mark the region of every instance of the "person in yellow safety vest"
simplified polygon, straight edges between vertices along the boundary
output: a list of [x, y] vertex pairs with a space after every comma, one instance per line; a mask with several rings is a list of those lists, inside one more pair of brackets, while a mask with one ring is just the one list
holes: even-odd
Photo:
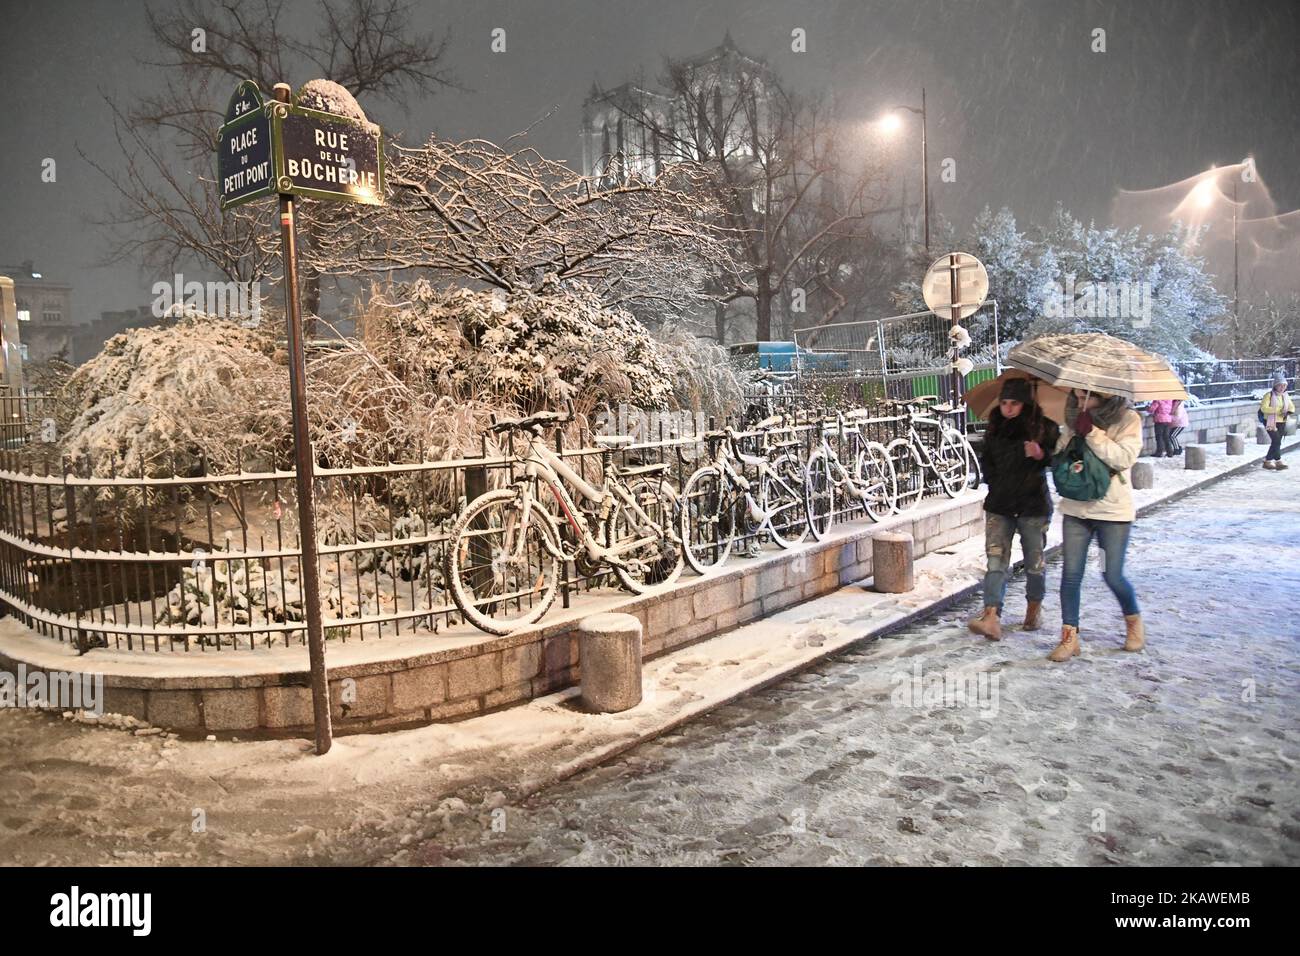
[[1287, 379], [1279, 372], [1274, 378], [1271, 390], [1264, 395], [1260, 406], [1259, 417], [1270, 437], [1270, 446], [1263, 463], [1263, 468], [1267, 470], [1284, 470], [1289, 467], [1281, 458], [1281, 443], [1284, 435], [1287, 418], [1295, 413], [1295, 406], [1287, 391]]

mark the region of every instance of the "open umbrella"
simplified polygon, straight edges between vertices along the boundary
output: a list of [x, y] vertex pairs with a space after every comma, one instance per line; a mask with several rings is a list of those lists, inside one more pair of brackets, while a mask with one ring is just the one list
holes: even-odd
[[1009, 379], [1018, 378], [1028, 380], [1036, 402], [1047, 417], [1059, 423], [1064, 423], [1064, 409], [1068, 391], [1053, 386], [1042, 380], [1019, 369], [1011, 368], [1004, 371], [998, 376], [972, 386], [963, 396], [967, 406], [981, 418], [987, 420], [992, 410], [998, 403], [1003, 383]]
[[1177, 375], [1165, 360], [1121, 339], [1101, 333], [1081, 333], [1044, 336], [1018, 345], [1008, 355], [1007, 364], [1036, 376], [1061, 389], [1076, 388], [1098, 393], [1123, 396], [1133, 403], [1161, 399], [1187, 399], [1187, 393]]

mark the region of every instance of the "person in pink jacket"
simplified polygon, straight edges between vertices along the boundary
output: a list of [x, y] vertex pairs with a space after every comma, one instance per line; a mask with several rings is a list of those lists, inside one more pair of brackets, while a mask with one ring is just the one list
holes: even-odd
[[1173, 453], [1176, 457], [1184, 452], [1180, 440], [1180, 435], [1191, 424], [1184, 402], [1176, 399], [1173, 403], [1173, 415], [1169, 437], [1173, 449]]
[[1174, 419], [1174, 402], [1170, 400], [1154, 400], [1148, 404], [1148, 413], [1154, 422], [1156, 449], [1154, 457], [1174, 457], [1173, 444], [1170, 435]]

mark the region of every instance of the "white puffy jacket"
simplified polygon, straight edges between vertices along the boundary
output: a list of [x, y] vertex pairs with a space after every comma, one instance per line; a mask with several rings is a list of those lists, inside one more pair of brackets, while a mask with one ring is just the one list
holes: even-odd
[[[1113, 475], [1105, 496], [1097, 500], [1081, 501], [1059, 498], [1060, 513], [1086, 519], [1132, 522], [1135, 517], [1135, 507], [1132, 499], [1130, 474], [1132, 466], [1139, 456], [1143, 445], [1141, 417], [1134, 411], [1127, 408], [1118, 423], [1106, 430], [1095, 424], [1085, 439], [1091, 451], [1104, 463], [1117, 473]], [[1056, 450], [1059, 454], [1075, 435], [1070, 422], [1062, 427]]]

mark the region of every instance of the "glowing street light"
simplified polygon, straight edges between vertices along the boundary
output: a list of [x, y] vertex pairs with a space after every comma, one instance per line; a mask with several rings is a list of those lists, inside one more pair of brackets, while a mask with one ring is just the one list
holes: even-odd
[[1213, 177], [1202, 180], [1192, 191], [1190, 197], [1194, 204], [1201, 209], [1207, 209], [1214, 204], [1218, 194], [1218, 189], [1215, 181]]
[[894, 112], [889, 112], [878, 121], [878, 125], [884, 133], [891, 135], [900, 130], [902, 126], [902, 119]]
[[928, 253], [930, 246], [928, 184], [928, 156], [925, 90], [923, 86], [920, 108], [904, 105], [895, 106], [883, 116], [879, 122], [880, 129], [886, 134], [893, 134], [902, 128], [902, 119], [898, 113], [905, 110], [919, 115], [921, 119], [922, 177], [922, 198], [924, 229], [924, 244]]
[[[1232, 180], [1232, 194], [1231, 198], [1232, 212], [1233, 276], [1233, 308], [1234, 316], [1239, 316], [1239, 208], [1237, 184], [1240, 177], [1234, 172]], [[1219, 189], [1217, 180], [1219, 171], [1212, 167], [1201, 181], [1187, 195], [1186, 200], [1200, 210], [1208, 210], [1222, 195]], [[1250, 161], [1244, 159], [1243, 164]]]

